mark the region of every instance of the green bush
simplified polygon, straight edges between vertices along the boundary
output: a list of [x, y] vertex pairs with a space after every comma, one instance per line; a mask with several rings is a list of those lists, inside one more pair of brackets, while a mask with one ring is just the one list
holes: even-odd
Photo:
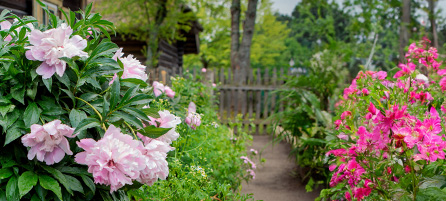
[[247, 196], [242, 196], [238, 191], [242, 181], [249, 178], [246, 172], [243, 161], [240, 157], [246, 154], [246, 144], [250, 138], [246, 133], [240, 133], [236, 136], [233, 136], [233, 131], [229, 127], [219, 124], [214, 101], [215, 100], [209, 92], [213, 90], [211, 87], [204, 84], [199, 80], [193, 80], [191, 75], [187, 73], [182, 77], [172, 78], [172, 87], [176, 94], [175, 98], [171, 101], [155, 101], [151, 103], [151, 107], [157, 107], [160, 109], [169, 109], [177, 112], [177, 116], [181, 116], [186, 114], [185, 110], [191, 101], [197, 105], [197, 113], [202, 114], [202, 124], [194, 130], [183, 123], [177, 126], [177, 130], [181, 135], [179, 139], [172, 144], [176, 150], [169, 152], [168, 159], [169, 167], [170, 171], [169, 176], [166, 180], [156, 182], [153, 186], [144, 186], [137, 190], [130, 191], [130, 196], [137, 200], [212, 200], [212, 197], [224, 200], [242, 200], [247, 199]]

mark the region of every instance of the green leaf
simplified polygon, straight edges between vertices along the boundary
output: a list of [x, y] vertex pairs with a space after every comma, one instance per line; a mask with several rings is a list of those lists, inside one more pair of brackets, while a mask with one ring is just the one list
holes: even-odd
[[163, 135], [172, 129], [173, 128], [159, 128], [152, 125], [151, 126], [147, 126], [144, 128], [137, 131], [138, 132], [143, 135], [147, 137], [149, 137], [155, 139]]
[[43, 188], [51, 191], [54, 192], [59, 199], [62, 200], [62, 195], [61, 188], [59, 184], [56, 180], [51, 177], [47, 175], [39, 175], [39, 183]]
[[58, 168], [56, 168], [60, 171], [64, 173], [66, 173], [76, 175], [80, 175], [87, 174], [89, 173], [85, 170], [81, 168], [75, 167], [66, 166], [62, 166]]
[[140, 109], [129, 107], [125, 108], [122, 108], [121, 110], [130, 114], [131, 115], [132, 115], [143, 120], [150, 121], [150, 120], [146, 114], [142, 111]]
[[19, 117], [21, 112], [23, 113], [23, 111], [17, 110], [13, 110], [13, 111], [9, 113], [4, 117], [0, 116], [0, 124], [3, 128], [4, 131], [8, 129]]
[[62, 83], [69, 89], [71, 85], [70, 82], [70, 80], [67, 74], [65, 72], [64, 75], [61, 77], [57, 75], [58, 76], [54, 76], [58, 79], [58, 81]]
[[114, 43], [109, 41], [105, 41], [105, 40], [99, 44], [92, 52], [86, 62], [87, 63], [94, 62], [95, 59], [100, 56], [110, 54], [115, 51], [119, 47]]
[[121, 79], [122, 84], [123, 83], [125, 82], [134, 84], [139, 85], [143, 88], [147, 87], [149, 85], [146, 82], [140, 79], [134, 78], [127, 78], [125, 79]]
[[94, 118], [87, 118], [83, 120], [82, 120], [78, 125], [73, 133], [76, 134], [80, 132], [89, 128], [96, 127], [100, 127], [101, 125], [99, 120]]
[[24, 172], [19, 178], [18, 181], [18, 185], [20, 197], [21, 198], [25, 195], [36, 185], [38, 180], [38, 177], [34, 172], [30, 171], [26, 171], [28, 172]]
[[7, 105], [0, 105], [0, 113], [3, 117], [8, 113], [12, 111], [13, 111], [13, 110], [15, 107], [15, 105], [11, 104]]
[[134, 86], [134, 87], [129, 88], [126, 92], [122, 99], [121, 100], [120, 105], [119, 103], [118, 108], [120, 107], [132, 97], [133, 97], [138, 88], [136, 87], [138, 86]]
[[85, 175], [81, 175], [81, 177], [83, 181], [87, 186], [88, 187], [90, 188], [93, 193], [95, 192], [96, 188], [96, 186], [91, 178]]
[[142, 109], [141, 109], [146, 115], [154, 118], [160, 118], [160, 116], [158, 112], [160, 112], [155, 108], [144, 108]]
[[13, 98], [20, 102], [20, 103], [25, 104], [24, 101], [25, 92], [25, 88], [23, 87], [19, 87], [21, 88], [11, 88], [11, 92], [10, 92]]
[[21, 198], [19, 196], [18, 181], [17, 177], [14, 176], [9, 179], [9, 180], [6, 187], [6, 196], [8, 201], [13, 201], [17, 200], [17, 201]]
[[57, 104], [53, 101], [55, 100], [48, 97], [43, 97], [44, 100], [37, 101], [40, 107], [43, 111], [42, 110], [42, 115], [43, 115], [55, 116], [60, 115], [68, 113], [59, 105], [61, 104]]
[[125, 102], [124, 105], [130, 104], [131, 105], [140, 105], [138, 104], [146, 105], [152, 100], [150, 95], [144, 94], [137, 94], [128, 101]]
[[4, 168], [2, 169], [0, 169], [0, 179], [5, 179], [10, 177], [10, 175], [11, 177], [13, 173], [10, 169]]
[[52, 84], [52, 78], [51, 77], [47, 79], [43, 79], [42, 77], [42, 80], [44, 84], [49, 91], [50, 92], [51, 92]]
[[143, 124], [142, 124], [141, 120], [140, 120], [134, 116], [120, 111], [117, 111], [111, 114], [113, 115], [111, 116], [118, 117], [131, 124], [136, 127], [141, 128], [143, 128]]
[[42, 111], [37, 105], [37, 104], [33, 102], [29, 104], [24, 113], [24, 119], [25, 127], [29, 127], [33, 124], [36, 124], [39, 120], [40, 115]]
[[110, 96], [110, 109], [113, 110], [116, 106], [118, 103], [120, 99], [120, 84], [119, 79], [115, 79], [111, 87]]
[[87, 118], [87, 116], [84, 112], [80, 110], [72, 109], [69, 115], [69, 117], [71, 124], [72, 127], [77, 127], [81, 121]]
[[66, 180], [70, 186], [70, 187], [73, 191], [77, 191], [83, 193], [84, 193], [84, 191], [82, 185], [80, 181], [74, 177], [69, 175], [64, 175], [66, 179]]
[[5, 142], [4, 146], [5, 146], [16, 139], [22, 136], [23, 135], [22, 130], [22, 129], [24, 126], [24, 124], [22, 120], [18, 120], [7, 130], [6, 135]]
[[55, 178], [60, 182], [71, 195], [73, 195], [71, 188], [70, 184], [71, 185], [67, 180], [64, 174], [63, 174], [58, 170], [48, 166], [42, 165], [43, 168]]

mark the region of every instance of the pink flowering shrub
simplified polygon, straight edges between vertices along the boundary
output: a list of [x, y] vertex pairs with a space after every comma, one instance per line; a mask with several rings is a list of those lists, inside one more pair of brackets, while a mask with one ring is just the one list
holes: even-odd
[[[444, 84], [440, 81], [445, 79], [441, 63], [435, 48], [429, 47], [429, 41], [425, 39], [419, 43], [414, 43], [409, 46], [409, 50], [406, 56], [407, 63], [398, 65], [398, 70], [393, 76], [382, 71], [376, 72], [370, 71], [360, 72], [349, 87], [344, 90], [344, 99], [338, 106], [339, 116], [335, 123], [335, 138], [329, 143], [332, 149], [326, 153], [329, 163], [329, 170], [333, 173], [329, 183], [331, 188], [322, 191], [321, 197], [337, 200], [375, 200], [379, 199], [392, 200], [438, 200], [445, 194], [442, 190], [446, 181], [443, 176], [445, 172], [444, 163], [445, 158], [446, 140], [444, 127], [446, 111], [444, 105]], [[368, 89], [366, 94], [363, 89]]]
[[[183, 121], [179, 118], [161, 107], [153, 108], [147, 107], [156, 96], [146, 82], [148, 78], [143, 65], [130, 55], [124, 58], [122, 50], [108, 38], [99, 38], [100, 35], [109, 36], [102, 30], [110, 30], [114, 27], [112, 23], [102, 19], [101, 15], [92, 13], [90, 4], [86, 13], [80, 12], [83, 19], [75, 19], [75, 12], [61, 13], [71, 17], [61, 20], [49, 12], [50, 25], [38, 25], [34, 18], [28, 17], [21, 19], [5, 10], [0, 17], [1, 38], [6, 42], [0, 44], [2, 51], [0, 59], [4, 68], [0, 68], [0, 103], [0, 127], [2, 132], [0, 158], [2, 176], [0, 188], [0, 192], [6, 192], [6, 200], [128, 200], [126, 192], [144, 185], [154, 185], [157, 181], [166, 179], [169, 175], [168, 151], [176, 150], [169, 145], [180, 136], [175, 127]], [[175, 92], [170, 89], [166, 95], [173, 97]], [[14, 19], [12, 25], [9, 19]]]

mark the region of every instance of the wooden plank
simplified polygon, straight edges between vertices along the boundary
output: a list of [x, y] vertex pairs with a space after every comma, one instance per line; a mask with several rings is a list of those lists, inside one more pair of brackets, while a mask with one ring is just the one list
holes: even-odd
[[265, 86], [261, 85], [251, 86], [241, 86], [225, 85], [222, 85], [218, 86], [218, 89], [237, 90], [235, 89], [250, 90], [261, 90], [272, 91], [277, 89], [277, 87], [273, 86]]
[[[256, 111], [255, 109], [256, 116], [255, 120], [259, 120], [260, 119], [261, 107], [261, 92], [260, 90], [256, 90], [256, 96], [257, 94], [256, 103]], [[262, 81], [261, 78], [261, 76], [260, 69], [257, 69], [257, 78], [256, 82], [258, 86], [260, 86]], [[260, 134], [259, 128], [260, 126], [260, 124], [256, 124], [256, 130], [255, 128], [256, 134]]]
[[225, 83], [225, 78], [224, 80], [225, 77], [224, 72], [224, 68], [221, 68], [220, 71], [220, 76], [219, 74], [220, 78], [219, 81], [221, 85], [224, 85]]
[[[263, 107], [263, 119], [267, 119], [269, 117], [268, 108], [269, 104], [268, 99], [269, 101], [269, 94], [267, 90], [263, 91], [264, 95], [263, 100], [264, 98]], [[265, 71], [263, 79], [264, 79], [264, 85], [268, 85], [269, 83], [269, 71], [266, 67]], [[266, 126], [264, 123], [262, 126], [263, 130], [262, 134], [266, 134]]]
[[[284, 70], [284, 68], [280, 68], [280, 78], [283, 79], [285, 79]], [[279, 111], [282, 112], [283, 112], [284, 108], [284, 106], [283, 101], [280, 101], [279, 106]], [[280, 81], [280, 85], [283, 85], [284, 83], [284, 81], [282, 80]], [[282, 98], [279, 94], [279, 100]]]
[[[274, 114], [276, 109], [276, 95], [278, 94], [274, 93], [272, 93], [270, 95], [271, 97], [271, 101], [270, 114]], [[273, 72], [272, 83], [273, 87], [277, 87], [278, 83], [277, 85], [277, 69], [275, 68], [274, 67]]]

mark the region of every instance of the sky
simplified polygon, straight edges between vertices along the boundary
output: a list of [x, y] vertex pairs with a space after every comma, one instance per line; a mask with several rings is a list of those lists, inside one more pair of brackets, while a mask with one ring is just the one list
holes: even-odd
[[276, 10], [280, 12], [278, 13], [284, 14], [291, 15], [292, 12], [294, 8], [300, 0], [271, 0], [272, 3], [273, 1], [273, 10]]
[[[273, 10], [277, 11], [282, 14], [291, 15], [292, 12], [295, 7], [301, 0], [272, 0], [270, 1], [273, 2], [272, 8], [273, 6]], [[436, 7], [437, 9], [441, 8], [441, 10], [439, 13], [442, 17], [446, 18], [446, 0], [437, 0], [438, 3]], [[420, 15], [419, 19], [420, 23], [422, 21], [428, 21], [428, 17], [426, 13], [423, 11], [419, 11], [416, 13]], [[341, 4], [344, 0], [334, 0]], [[427, 2], [426, 5], [424, 6], [427, 6]]]

